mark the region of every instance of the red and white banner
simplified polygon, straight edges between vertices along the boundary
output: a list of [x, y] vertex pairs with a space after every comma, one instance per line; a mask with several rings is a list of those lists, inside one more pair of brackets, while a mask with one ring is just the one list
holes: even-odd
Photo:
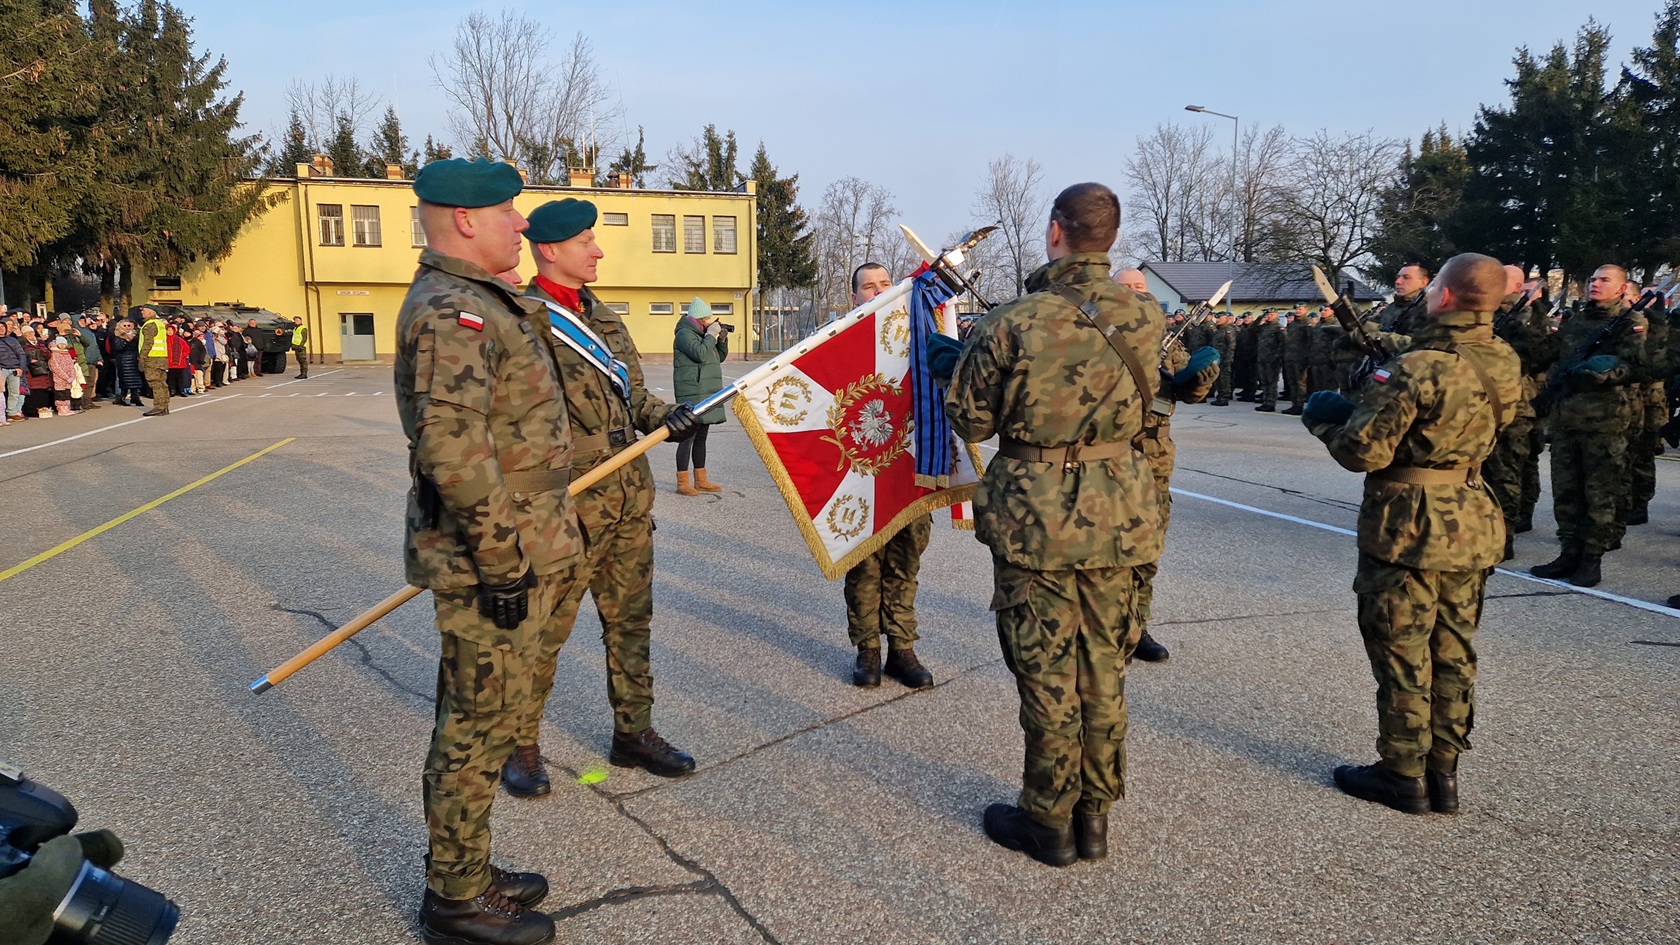
[[915, 471], [911, 392], [909, 387], [910, 317], [907, 307], [911, 280], [907, 279], [843, 318], [839, 330], [827, 326], [777, 369], [743, 389], [732, 406], [778, 486], [825, 577], [834, 581], [917, 517], [970, 499], [981, 469], [977, 450], [960, 448], [954, 437], [947, 447], [966, 459], [954, 464], [947, 488], [918, 485]]

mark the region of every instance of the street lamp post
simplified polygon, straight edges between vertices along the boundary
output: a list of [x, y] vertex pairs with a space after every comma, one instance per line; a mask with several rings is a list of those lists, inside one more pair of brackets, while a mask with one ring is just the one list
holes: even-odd
[[[1192, 112], [1211, 115], [1233, 120], [1233, 149], [1231, 157], [1231, 198], [1232, 202], [1231, 235], [1232, 244], [1228, 270], [1228, 279], [1234, 282], [1234, 265], [1238, 247], [1238, 217], [1237, 168], [1240, 121], [1238, 116], [1220, 113], [1198, 105], [1186, 105], [1185, 110]], [[1227, 312], [1232, 311], [1231, 292], [1226, 297]]]

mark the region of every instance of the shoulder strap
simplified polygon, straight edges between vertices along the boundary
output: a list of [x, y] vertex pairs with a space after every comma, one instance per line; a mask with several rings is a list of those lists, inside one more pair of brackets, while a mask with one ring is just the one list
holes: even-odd
[[1497, 426], [1503, 427], [1506, 423], [1505, 406], [1498, 394], [1492, 380], [1477, 359], [1462, 349], [1457, 343], [1447, 345], [1447, 350], [1459, 357], [1469, 364], [1477, 376], [1493, 409]]
[[1118, 333], [1118, 329], [1097, 306], [1090, 302], [1069, 286], [1053, 282], [1049, 288], [1064, 300], [1078, 308], [1096, 327], [1110, 346], [1122, 359], [1134, 380], [1146, 420], [1155, 391], [1148, 381], [1148, 375], [1138, 354]]

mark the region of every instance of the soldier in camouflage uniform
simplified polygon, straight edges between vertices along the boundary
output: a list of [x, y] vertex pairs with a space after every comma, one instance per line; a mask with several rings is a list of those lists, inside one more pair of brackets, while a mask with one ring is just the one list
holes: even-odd
[[[862, 687], [879, 686], [883, 672], [911, 689], [927, 689], [933, 685], [932, 673], [920, 663], [913, 644], [919, 639], [915, 610], [920, 564], [931, 537], [932, 516], [922, 516], [904, 526], [883, 545], [846, 572], [843, 589], [850, 642], [857, 650], [852, 675], [853, 684]], [[889, 272], [878, 263], [865, 262], [852, 273], [852, 305], [860, 306], [892, 288], [894, 282]], [[880, 640], [885, 634], [890, 651], [883, 665]]]
[[1504, 527], [1498, 503], [1479, 475], [1479, 466], [1493, 451], [1498, 432], [1522, 394], [1520, 361], [1508, 345], [1493, 336], [1491, 322], [1506, 280], [1497, 259], [1467, 253], [1450, 260], [1428, 292], [1426, 315], [1412, 324], [1412, 347], [1376, 370], [1358, 407], [1337, 393], [1321, 392], [1310, 400], [1302, 420], [1344, 468], [1367, 473], [1358, 525], [1357, 618], [1377, 685], [1379, 728], [1377, 765], [1337, 767], [1333, 778], [1345, 793], [1410, 813], [1455, 813], [1459, 807], [1456, 777], [1459, 755], [1470, 748], [1476, 666], [1473, 636], [1480, 622], [1485, 581], [1504, 545]]
[[1346, 331], [1327, 309], [1321, 309], [1318, 325], [1314, 326], [1309, 347], [1309, 365], [1310, 385], [1313, 392], [1321, 390], [1339, 390], [1344, 382], [1337, 375], [1337, 352], [1341, 341], [1346, 335]]
[[1430, 273], [1425, 267], [1415, 264], [1409, 264], [1401, 267], [1394, 281], [1395, 297], [1392, 303], [1383, 310], [1380, 321], [1381, 331], [1406, 336], [1413, 334], [1415, 327], [1427, 319], [1425, 289], [1430, 280]]
[[1236, 388], [1242, 392], [1236, 399], [1243, 402], [1258, 402], [1259, 396], [1257, 382], [1257, 339], [1259, 331], [1254, 313], [1246, 311], [1238, 321], [1236, 337], [1235, 357], [1233, 363]]
[[[1552, 307], [1544, 294], [1544, 281], [1534, 283], [1528, 318], [1532, 342], [1532, 363], [1525, 361], [1526, 389], [1532, 392], [1531, 401], [1543, 391], [1548, 373], [1559, 357], [1557, 327], [1550, 317]], [[1548, 419], [1535, 415], [1531, 424], [1528, 449], [1523, 458], [1520, 494], [1516, 530], [1519, 534], [1533, 530], [1533, 513], [1541, 496], [1540, 458], [1549, 442]]]
[[[994, 609], [1005, 662], [1017, 679], [1026, 744], [1019, 806], [996, 804], [986, 810], [983, 827], [995, 842], [1056, 866], [1106, 855], [1107, 810], [1124, 795], [1125, 657], [1137, 639], [1137, 568], [1157, 560], [1162, 550], [1159, 495], [1142, 442], [1164, 333], [1160, 310], [1109, 280], [1108, 250], [1116, 236], [1121, 208], [1112, 191], [1099, 184], [1078, 184], [1056, 196], [1046, 236], [1048, 263], [1027, 280], [1028, 295], [994, 309], [977, 324], [955, 365], [946, 406], [954, 432], [969, 443], [1000, 436], [999, 455], [988, 465], [974, 498], [977, 536], [993, 551]], [[1096, 322], [1109, 323], [1107, 340]]]
[[[1603, 554], [1619, 545], [1626, 526], [1623, 516], [1627, 503], [1628, 431], [1644, 409], [1642, 398], [1636, 405], [1635, 394], [1646, 367], [1646, 319], [1632, 312], [1592, 355], [1559, 382], [1567, 386], [1550, 413], [1552, 489], [1561, 550], [1557, 559], [1530, 569], [1530, 573], [1543, 578], [1566, 579], [1578, 586], [1593, 587], [1601, 581]], [[1617, 265], [1599, 266], [1590, 279], [1588, 303], [1561, 324], [1557, 339], [1561, 357], [1568, 360], [1594, 332], [1632, 307], [1625, 299], [1626, 271]]]
[[503, 762], [512, 752], [521, 720], [540, 707], [532, 688], [539, 638], [555, 630], [562, 604], [577, 578], [584, 543], [567, 489], [573, 449], [568, 415], [546, 334], [546, 315], [540, 303], [522, 298], [492, 274], [517, 266], [524, 219], [512, 205], [523, 183], [511, 165], [456, 159], [431, 163], [413, 181], [428, 246], [398, 315], [395, 390], [399, 418], [409, 442], [415, 485], [408, 499], [405, 546], [407, 581], [432, 590], [441, 645], [433, 737], [424, 772], [424, 812], [430, 833], [426, 889], [419, 917], [427, 942], [533, 945], [553, 940], [553, 920], [527, 909], [547, 894], [547, 882], [537, 874], [503, 872], [490, 864], [490, 812]]
[[[533, 685], [535, 709], [521, 720], [516, 747], [503, 769], [504, 786], [517, 797], [548, 795], [551, 785], [540, 754], [539, 729], [561, 650], [573, 629], [585, 590], [590, 592], [601, 624], [614, 729], [609, 761], [616, 766], [640, 767], [662, 777], [679, 777], [695, 770], [694, 758], [670, 745], [652, 727], [653, 684], [650, 660], [653, 564], [653, 478], [645, 455], [624, 465], [573, 498], [588, 547], [579, 575], [562, 601], [555, 621], [540, 638]], [[527, 233], [538, 272], [525, 295], [563, 308], [563, 313], [543, 309], [543, 322], [570, 327], [570, 344], [551, 329], [542, 331], [557, 364], [573, 441], [571, 473], [577, 479], [633, 443], [637, 435], [666, 425], [674, 442], [692, 435], [699, 421], [689, 406], [673, 407], [646, 391], [638, 352], [620, 318], [588, 290], [603, 254], [592, 231], [598, 213], [591, 202], [569, 198], [546, 203], [532, 212]]]
[[1275, 412], [1283, 366], [1284, 346], [1286, 339], [1285, 329], [1278, 324], [1278, 313], [1268, 309], [1261, 317], [1256, 337], [1257, 381], [1260, 404], [1255, 409], [1260, 412]]
[[1216, 384], [1216, 393], [1213, 406], [1227, 406], [1231, 402], [1233, 390], [1234, 369], [1237, 334], [1232, 313], [1227, 312], [1219, 314], [1209, 343], [1216, 349], [1220, 358], [1221, 369]]
[[1496, 448], [1483, 467], [1483, 476], [1499, 501], [1506, 527], [1506, 541], [1502, 561], [1514, 557], [1514, 538], [1520, 526], [1524, 469], [1527, 464], [1535, 413], [1532, 402], [1537, 390], [1531, 378], [1546, 369], [1540, 362], [1544, 355], [1546, 338], [1534, 328], [1527, 302], [1519, 309], [1526, 277], [1522, 268], [1508, 265], [1503, 268], [1507, 279], [1504, 296], [1494, 316], [1494, 333], [1518, 354], [1523, 370], [1523, 394], [1514, 405], [1513, 419], [1501, 429]]
[[1639, 375], [1642, 382], [1629, 387], [1629, 392], [1634, 402], [1633, 419], [1630, 425], [1628, 505], [1624, 520], [1628, 526], [1644, 525], [1649, 521], [1649, 503], [1654, 498], [1656, 485], [1656, 457], [1661, 451], [1660, 431], [1668, 418], [1666, 355], [1669, 329], [1666, 313], [1659, 304], [1647, 312], [1646, 365]]
[[[1180, 340], [1172, 342], [1161, 355], [1158, 392], [1144, 421], [1143, 451], [1148, 459], [1159, 497], [1160, 524], [1163, 540], [1170, 521], [1171, 498], [1169, 486], [1175, 458], [1175, 446], [1171, 437], [1170, 422], [1177, 403], [1200, 403], [1207, 397], [1220, 373], [1218, 351], [1208, 346], [1197, 348], [1194, 354]], [[1170, 658], [1169, 649], [1153, 638], [1148, 628], [1152, 616], [1153, 580], [1159, 569], [1159, 561], [1138, 566], [1138, 592], [1137, 623], [1141, 630], [1132, 655], [1146, 662], [1164, 662]], [[1130, 289], [1140, 298], [1152, 304], [1156, 303], [1140, 271], [1126, 268], [1115, 275], [1115, 282]]]
[[1310, 352], [1313, 328], [1309, 320], [1307, 307], [1303, 304], [1296, 307], [1285, 330], [1284, 355], [1284, 373], [1290, 388], [1291, 406], [1283, 412], [1288, 415], [1299, 416], [1311, 389], [1309, 376]]

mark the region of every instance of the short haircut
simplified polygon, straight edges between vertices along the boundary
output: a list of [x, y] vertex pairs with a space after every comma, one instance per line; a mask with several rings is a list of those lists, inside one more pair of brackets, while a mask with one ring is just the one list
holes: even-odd
[[1624, 283], [1629, 281], [1629, 274], [1626, 268], [1619, 265], [1606, 263], [1594, 270], [1609, 270], [1617, 273]]
[[886, 272], [886, 266], [872, 261], [867, 261], [855, 268], [851, 276], [851, 293], [856, 294], [859, 290], [859, 277], [865, 270], [879, 269]]
[[1438, 280], [1443, 288], [1451, 290], [1459, 304], [1461, 311], [1491, 312], [1498, 308], [1505, 295], [1506, 275], [1503, 264], [1489, 255], [1466, 253], [1451, 257], [1442, 268]]
[[1111, 189], [1099, 183], [1087, 182], [1070, 186], [1057, 195], [1052, 206], [1051, 219], [1060, 224], [1068, 247], [1072, 252], [1108, 252], [1116, 239], [1121, 217], [1121, 208], [1117, 197]]
[[1432, 275], [1431, 270], [1426, 266], [1420, 263], [1414, 262], [1409, 262], [1402, 265], [1399, 271], [1402, 272], [1406, 269], [1410, 268], [1414, 268], [1418, 269], [1426, 280], [1430, 279]]

